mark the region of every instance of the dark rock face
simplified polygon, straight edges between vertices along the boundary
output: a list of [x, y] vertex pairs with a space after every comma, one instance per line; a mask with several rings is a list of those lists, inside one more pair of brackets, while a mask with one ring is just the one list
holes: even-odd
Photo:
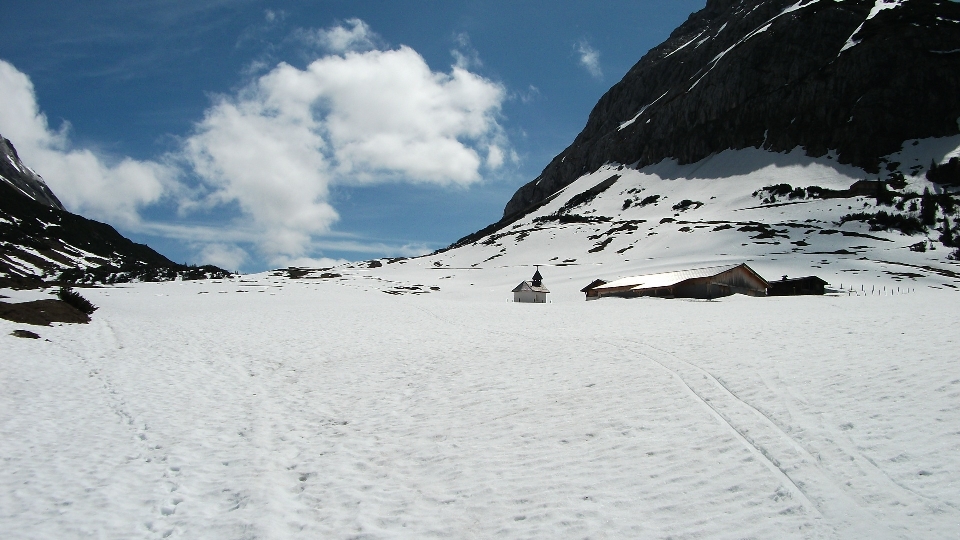
[[137, 244], [121, 235], [111, 226], [67, 212], [53, 193], [38, 175], [22, 164], [9, 141], [0, 137], [0, 216], [0, 284], [28, 287], [51, 281], [70, 283], [109, 283], [135, 280], [152, 281], [230, 276], [229, 272], [213, 266], [191, 267], [175, 263], [143, 244]]
[[800, 146], [812, 157], [835, 151], [839, 162], [853, 164], [873, 173], [879, 170], [881, 157], [899, 150], [906, 139], [956, 135], [960, 129], [960, 4], [944, 0], [906, 0], [900, 4], [861, 0], [710, 0], [704, 9], [691, 15], [664, 43], [647, 53], [597, 104], [577, 139], [548, 165], [538, 178], [519, 189], [504, 209], [504, 218], [525, 212], [577, 178], [608, 163], [635, 164], [640, 168], [672, 157], [682, 164], [695, 162], [723, 150], [755, 147], [784, 152]]

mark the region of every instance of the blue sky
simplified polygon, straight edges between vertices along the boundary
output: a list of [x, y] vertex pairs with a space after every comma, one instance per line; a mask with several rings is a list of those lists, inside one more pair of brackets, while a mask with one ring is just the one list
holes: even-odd
[[71, 211], [112, 224], [123, 233], [179, 262], [210, 263], [250, 272], [281, 266], [417, 254], [440, 248], [496, 220], [513, 191], [531, 179], [577, 135], [598, 98], [650, 49], [704, 4], [705, 0], [571, 2], [567, 1], [344, 1], [166, 0], [75, 2], [44, 0], [5, 0], [0, 7], [0, 132], [16, 145], [25, 162], [43, 176]]

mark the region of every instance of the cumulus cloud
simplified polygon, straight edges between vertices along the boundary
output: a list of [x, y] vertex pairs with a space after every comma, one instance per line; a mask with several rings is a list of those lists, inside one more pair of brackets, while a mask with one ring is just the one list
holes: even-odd
[[466, 185], [479, 181], [481, 160], [476, 148], [491, 139], [498, 139], [502, 132], [496, 118], [505, 94], [501, 86], [461, 68], [454, 67], [449, 74], [432, 72], [422, 57], [410, 48], [402, 47], [396, 50], [324, 58], [313, 63], [301, 76], [319, 92], [317, 104], [325, 116], [324, 126], [331, 145], [339, 176], [345, 182], [366, 183], [401, 177], [416, 182]]
[[98, 154], [88, 149], [72, 149], [69, 143], [69, 125], [65, 123], [58, 131], [51, 128], [46, 117], [39, 109], [33, 84], [28, 77], [6, 61], [0, 60], [0, 95], [5, 96], [0, 102], [0, 133], [14, 143], [22, 159], [28, 166], [42, 164], [41, 174], [66, 207], [75, 212], [126, 226], [132, 226], [140, 222], [139, 209], [176, 192], [179, 188], [176, 169], [166, 164], [124, 158], [112, 159]]
[[580, 65], [588, 71], [593, 78], [602, 79], [603, 73], [600, 64], [600, 53], [596, 50], [585, 40], [582, 40], [577, 43], [575, 48], [578, 55]]
[[[465, 186], [480, 181], [484, 170], [495, 170], [504, 164], [505, 156], [513, 156], [497, 118], [505, 93], [502, 86], [456, 65], [447, 73], [432, 71], [421, 56], [408, 46], [390, 50], [374, 50], [325, 56], [314, 61], [303, 69], [282, 63], [235, 96], [221, 97], [207, 112], [185, 144], [185, 157], [210, 190], [203, 202], [212, 205], [236, 202], [265, 231], [258, 245], [270, 257], [302, 257], [310, 247], [310, 237], [325, 233], [339, 216], [328, 200], [330, 185], [360, 185], [393, 181]], [[358, 22], [343, 33], [366, 27]]]
[[236, 202], [245, 214], [249, 215], [265, 234], [259, 239], [262, 251], [269, 254], [301, 252], [313, 234], [325, 232], [338, 217], [336, 211], [326, 201], [329, 183], [326, 160], [322, 152], [323, 140], [314, 130], [315, 126], [310, 115], [279, 114], [253, 92], [247, 99], [231, 100], [224, 98], [209, 110], [185, 145], [185, 156], [210, 191], [204, 202], [211, 206]]
[[247, 252], [241, 248], [235, 245], [216, 242], [215, 243], [203, 244], [195, 246], [199, 258], [206, 264], [210, 264], [218, 266], [225, 269], [233, 270], [241, 268], [248, 260], [249, 256]]

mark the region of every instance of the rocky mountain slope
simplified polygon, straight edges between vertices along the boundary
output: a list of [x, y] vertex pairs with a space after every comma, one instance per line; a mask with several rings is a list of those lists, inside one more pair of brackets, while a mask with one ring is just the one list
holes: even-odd
[[296, 278], [334, 280], [353, 286], [380, 289], [391, 294], [430, 294], [444, 292], [504, 302], [512, 288], [532, 275], [537, 264], [553, 301], [583, 300], [580, 289], [598, 278], [607, 281], [643, 274], [745, 263], [768, 280], [815, 275], [827, 281], [829, 289], [846, 295], [897, 294], [936, 290], [947, 294], [960, 291], [960, 194], [929, 180], [923, 168], [933, 158], [944, 162], [960, 155], [960, 137], [909, 140], [889, 159], [899, 161], [896, 184], [867, 179], [864, 169], [839, 163], [832, 157], [811, 158], [799, 150], [782, 154], [759, 149], [728, 150], [692, 164], [680, 165], [675, 159], [639, 169], [606, 165], [563, 188], [537, 208], [505, 225], [476, 233], [441, 251], [414, 259], [386, 259], [297, 274]]
[[12, 143], [0, 135], [0, 183], [13, 189], [23, 195], [43, 205], [60, 210], [65, 210], [61, 203], [38, 174], [30, 168], [23, 165]]
[[121, 235], [111, 226], [68, 212], [39, 175], [21, 162], [12, 143], [0, 136], [0, 249], [0, 280], [24, 286], [52, 281], [67, 283], [110, 283], [136, 280], [145, 281], [223, 277], [230, 273], [213, 266], [191, 267], [175, 263], [145, 245], [135, 243]]
[[578, 178], [608, 164], [629, 164], [639, 168], [673, 157], [681, 164], [694, 163], [723, 150], [756, 147], [780, 153], [800, 147], [811, 158], [834, 154], [838, 161], [877, 175], [886, 166], [883, 157], [899, 150], [904, 140], [957, 135], [960, 104], [960, 4], [941, 0], [709, 0], [704, 9], [692, 15], [661, 45], [651, 50], [597, 103], [579, 137], [544, 169], [540, 176], [517, 191], [504, 210], [504, 217], [526, 212]]

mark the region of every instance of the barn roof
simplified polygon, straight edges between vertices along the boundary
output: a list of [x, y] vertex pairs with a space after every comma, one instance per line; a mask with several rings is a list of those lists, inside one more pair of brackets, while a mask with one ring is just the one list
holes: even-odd
[[597, 279], [592, 282], [579, 291], [585, 293], [595, 288], [600, 285], [606, 284], [607, 281], [601, 279]]
[[598, 291], [629, 288], [634, 289], [644, 289], [673, 286], [684, 281], [691, 279], [711, 277], [734, 269], [743, 266], [759, 277], [756, 273], [745, 264], [734, 264], [696, 269], [667, 272], [622, 278], [596, 287]]
[[529, 281], [524, 281], [518, 285], [512, 292], [519, 292], [528, 291], [546, 293], [550, 292], [546, 287], [542, 286], [535, 286]]

